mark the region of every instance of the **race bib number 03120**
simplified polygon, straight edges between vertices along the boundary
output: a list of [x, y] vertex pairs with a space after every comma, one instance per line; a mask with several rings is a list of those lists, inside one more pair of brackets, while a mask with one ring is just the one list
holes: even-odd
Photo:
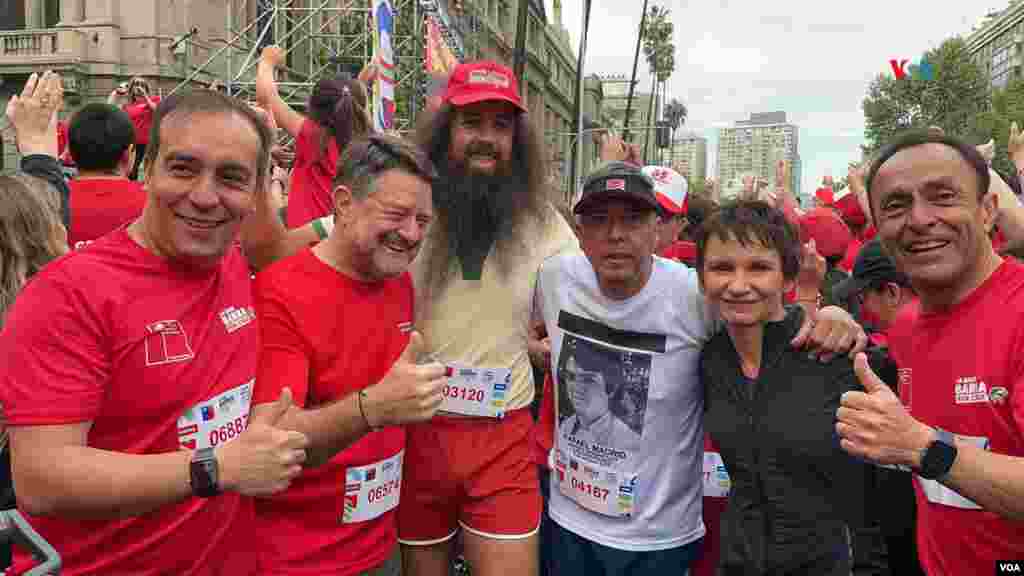
[[390, 458], [365, 466], [347, 468], [346, 475], [343, 516], [342, 521], [346, 524], [372, 520], [397, 507], [400, 493], [403, 451]]
[[211, 447], [233, 440], [243, 432], [247, 426], [252, 394], [253, 380], [220, 394], [209, 400], [199, 403], [185, 411], [178, 421], [179, 447], [192, 450]]
[[452, 372], [443, 390], [443, 400], [440, 410], [444, 412], [463, 415], [503, 418], [505, 410], [506, 394], [510, 385], [511, 373], [510, 369], [492, 368], [475, 368], [452, 366]]
[[556, 449], [555, 467], [559, 488], [563, 495], [573, 500], [583, 508], [602, 515], [612, 517], [629, 517], [633, 516], [638, 477], [634, 474], [627, 475], [599, 466], [588, 464], [571, 457], [567, 457]]

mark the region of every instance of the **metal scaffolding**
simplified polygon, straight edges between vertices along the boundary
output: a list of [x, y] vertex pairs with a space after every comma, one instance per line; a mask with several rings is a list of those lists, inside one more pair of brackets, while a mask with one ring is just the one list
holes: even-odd
[[[215, 78], [230, 94], [246, 100], [255, 100], [255, 73], [262, 48], [273, 43], [281, 46], [286, 55], [285, 65], [278, 79], [279, 94], [294, 108], [304, 111], [310, 91], [319, 79], [342, 72], [354, 75], [370, 60], [374, 49], [370, 0], [228, 0], [226, 35], [222, 46], [213, 51], [207, 50], [208, 56], [197, 65], [191, 66], [185, 78], [175, 89]], [[392, 0], [395, 16], [393, 45], [397, 73], [395, 91], [397, 108], [395, 129], [405, 132], [411, 129], [418, 110], [422, 105], [424, 79], [423, 64], [422, 0]], [[181, 40], [186, 44], [191, 40], [186, 37]]]

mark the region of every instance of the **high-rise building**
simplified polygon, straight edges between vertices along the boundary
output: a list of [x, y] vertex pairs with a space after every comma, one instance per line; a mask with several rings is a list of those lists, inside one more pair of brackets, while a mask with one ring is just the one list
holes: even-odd
[[[655, 142], [654, 119], [658, 118], [661, 102], [661, 97], [655, 94], [653, 104], [651, 94], [634, 89], [632, 103], [629, 107], [629, 124], [633, 142], [643, 146], [645, 139], [649, 137], [649, 155], [653, 158], [656, 147]], [[603, 75], [601, 78], [603, 94], [603, 111], [612, 118], [615, 128], [621, 131], [625, 125], [626, 111], [629, 100], [629, 77], [624, 75]]]
[[786, 160], [791, 168], [790, 188], [795, 194], [800, 195], [799, 127], [787, 121], [785, 112], [752, 113], [749, 120], [736, 121], [735, 126], [720, 129], [717, 158], [717, 177], [724, 197], [741, 188], [743, 176], [756, 177], [774, 187], [775, 169], [777, 160]]
[[1005, 9], [987, 14], [982, 20], [978, 22], [966, 39], [968, 50], [975, 62], [987, 71], [993, 88], [1004, 88], [1011, 80], [1021, 78], [1024, 61], [1024, 3], [1019, 0], [1012, 0]]
[[703, 182], [707, 176], [707, 139], [695, 134], [687, 134], [675, 139], [671, 148], [670, 157], [670, 166], [675, 170], [686, 177], [692, 182]]

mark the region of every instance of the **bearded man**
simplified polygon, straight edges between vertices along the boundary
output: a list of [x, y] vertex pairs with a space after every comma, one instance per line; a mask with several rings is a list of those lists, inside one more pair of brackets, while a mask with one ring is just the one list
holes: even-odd
[[538, 265], [549, 256], [578, 245], [573, 231], [549, 201], [542, 143], [520, 98], [513, 71], [497, 63], [484, 61], [462, 64], [453, 71], [440, 110], [421, 125], [416, 137], [440, 171], [432, 192], [436, 219], [413, 271], [419, 301], [417, 319], [430, 358], [456, 368], [439, 417], [408, 429], [406, 472], [399, 511], [399, 539], [404, 545], [405, 573], [415, 576], [447, 575], [453, 537], [462, 527], [464, 553], [476, 575], [537, 574], [537, 535], [542, 508], [536, 468], [531, 459], [528, 440], [533, 422], [529, 409], [535, 389], [526, 347], [532, 291]]

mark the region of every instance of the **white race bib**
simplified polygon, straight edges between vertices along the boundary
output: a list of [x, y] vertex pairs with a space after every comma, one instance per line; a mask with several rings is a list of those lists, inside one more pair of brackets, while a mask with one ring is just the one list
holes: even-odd
[[[927, 500], [931, 503], [963, 509], [982, 510], [981, 506], [934, 480], [929, 480], [916, 476], [918, 481]], [[957, 439], [974, 445], [985, 450], [989, 448], [989, 438], [955, 435]]]
[[599, 514], [612, 517], [630, 517], [634, 513], [637, 484], [637, 474], [625, 475], [607, 468], [585, 463], [577, 459], [565, 456], [560, 450], [555, 450], [555, 471], [561, 493], [586, 509]]
[[200, 403], [188, 409], [178, 420], [179, 447], [192, 450], [213, 447], [232, 440], [242, 433], [247, 426], [251, 402], [252, 391], [254, 379], [244, 384], [220, 394], [209, 400]]
[[704, 452], [703, 457], [703, 495], [706, 497], [727, 498], [731, 487], [731, 481], [723, 461], [719, 453], [715, 452]]
[[443, 401], [439, 411], [455, 414], [499, 418], [504, 417], [506, 396], [511, 380], [511, 370], [500, 368], [475, 368], [452, 366], [452, 374], [443, 390]]
[[372, 520], [397, 507], [400, 495], [402, 463], [404, 450], [394, 456], [370, 465], [348, 468], [345, 475], [343, 523], [347, 524]]

